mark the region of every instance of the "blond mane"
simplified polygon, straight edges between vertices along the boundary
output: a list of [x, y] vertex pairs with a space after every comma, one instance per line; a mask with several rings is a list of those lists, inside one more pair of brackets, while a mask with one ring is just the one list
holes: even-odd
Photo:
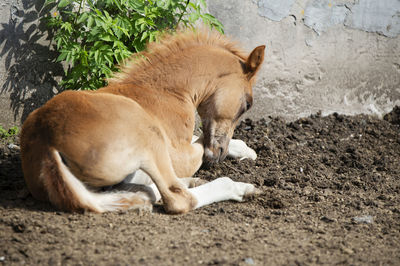
[[204, 27], [196, 30], [190, 29], [179, 30], [175, 33], [167, 33], [161, 36], [157, 42], [149, 43], [144, 51], [132, 55], [125, 63], [120, 66], [120, 72], [114, 73], [113, 77], [108, 80], [109, 84], [116, 83], [120, 83], [131, 82], [141, 78], [145, 78], [145, 73], [162, 63], [168, 61], [168, 57], [178, 54], [187, 49], [197, 46], [209, 46], [221, 48], [233, 54], [243, 60], [245, 60], [247, 56], [244, 51], [242, 51], [237, 43], [229, 39], [225, 36], [214, 30], [209, 30]]

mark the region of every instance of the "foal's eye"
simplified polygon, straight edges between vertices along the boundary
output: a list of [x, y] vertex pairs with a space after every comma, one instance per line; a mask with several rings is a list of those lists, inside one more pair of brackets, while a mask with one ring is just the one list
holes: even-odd
[[249, 110], [251, 107], [253, 103], [253, 99], [251, 95], [246, 93], [245, 96], [246, 110]]

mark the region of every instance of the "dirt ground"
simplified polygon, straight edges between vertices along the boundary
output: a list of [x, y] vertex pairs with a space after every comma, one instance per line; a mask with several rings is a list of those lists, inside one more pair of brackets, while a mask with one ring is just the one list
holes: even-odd
[[257, 121], [246, 120], [239, 125], [234, 137], [243, 140], [257, 152], [259, 158], [255, 161], [229, 159], [208, 169], [202, 168], [196, 176], [209, 180], [222, 176], [229, 176], [234, 180], [254, 183], [264, 191], [262, 195], [242, 203], [226, 202], [211, 205], [184, 215], [174, 216], [165, 214], [161, 206], [156, 206], [152, 213], [139, 213], [135, 212], [96, 214], [91, 213], [77, 214], [59, 212], [49, 205], [35, 201], [26, 191], [22, 175], [18, 149], [2, 145], [0, 151], [0, 264], [9, 265], [29, 264], [34, 265], [155, 265], [313, 265], [317, 264], [374, 265], [400, 265], [400, 108], [397, 107], [382, 120], [367, 115], [347, 116], [334, 114], [323, 118], [318, 114], [289, 123], [279, 118]]

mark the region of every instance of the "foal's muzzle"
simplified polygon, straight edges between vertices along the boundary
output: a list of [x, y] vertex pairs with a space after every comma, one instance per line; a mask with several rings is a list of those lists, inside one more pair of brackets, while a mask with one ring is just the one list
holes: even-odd
[[222, 137], [215, 137], [211, 139], [209, 143], [205, 145], [204, 154], [204, 161], [209, 163], [213, 163], [223, 161], [226, 157], [228, 153], [228, 148], [230, 139], [229, 138], [225, 136], [220, 136]]

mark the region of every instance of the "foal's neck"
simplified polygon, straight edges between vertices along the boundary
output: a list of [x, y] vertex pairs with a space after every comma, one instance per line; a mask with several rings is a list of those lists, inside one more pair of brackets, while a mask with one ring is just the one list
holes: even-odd
[[195, 112], [197, 108], [201, 103], [209, 98], [216, 91], [216, 81], [223, 71], [226, 71], [226, 53], [221, 52], [221, 49], [206, 46], [204, 47], [195, 47], [184, 52], [178, 56], [172, 55], [168, 62], [162, 62], [155, 64], [149, 69], [143, 69], [134, 74], [127, 79], [120, 82], [112, 83], [107, 87], [98, 91], [103, 92], [107, 92], [124, 96], [132, 99], [138, 103], [147, 111], [155, 116], [165, 127], [168, 135], [179, 139], [183, 139], [190, 142], [193, 133], [195, 122]]

